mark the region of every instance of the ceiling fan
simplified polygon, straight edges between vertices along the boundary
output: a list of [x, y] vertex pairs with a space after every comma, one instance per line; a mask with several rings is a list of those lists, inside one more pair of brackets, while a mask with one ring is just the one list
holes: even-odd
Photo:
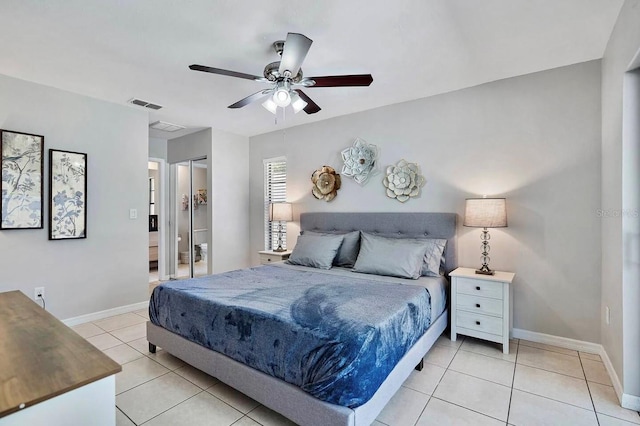
[[272, 87], [257, 92], [227, 107], [230, 108], [241, 108], [253, 102], [267, 98], [262, 105], [271, 112], [275, 114], [278, 107], [286, 107], [291, 105], [295, 113], [303, 110], [308, 114], [313, 114], [318, 112], [322, 109], [299, 88], [355, 86], [368, 86], [374, 81], [370, 74], [345, 75], [314, 77], [303, 77], [301, 66], [308, 52], [313, 41], [302, 34], [294, 33], [288, 33], [286, 41], [277, 41], [273, 43], [274, 50], [281, 56], [281, 60], [266, 65], [263, 72], [263, 77], [195, 64], [188, 67], [192, 70], [251, 80], [259, 82], [270, 83]]

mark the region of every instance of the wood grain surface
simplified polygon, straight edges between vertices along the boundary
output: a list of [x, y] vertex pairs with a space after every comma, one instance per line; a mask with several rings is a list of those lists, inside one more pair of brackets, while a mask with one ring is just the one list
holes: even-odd
[[0, 292], [0, 418], [7, 415], [27, 407], [119, 372], [122, 367], [19, 291]]

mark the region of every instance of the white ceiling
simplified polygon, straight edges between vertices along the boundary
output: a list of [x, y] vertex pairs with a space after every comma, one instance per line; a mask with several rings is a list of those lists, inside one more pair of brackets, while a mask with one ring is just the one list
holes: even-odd
[[[290, 0], [250, 1], [228, 0], [44, 0], [1, 0], [0, 5], [0, 73], [121, 104], [134, 97], [164, 105], [162, 111], [150, 113], [149, 121], [163, 120], [193, 127], [212, 127], [247, 136], [455, 90], [505, 78], [601, 58], [624, 0], [395, 0]], [[256, 103], [234, 111], [225, 107], [267, 85], [247, 80], [190, 71], [187, 66], [194, 63], [259, 75], [266, 64], [279, 59], [271, 47], [273, 41], [286, 38], [287, 32], [301, 32], [314, 41], [302, 67], [306, 76], [371, 73], [375, 79], [370, 87], [344, 88], [310, 88], [305, 90], [323, 109], [314, 115], [287, 113], [286, 119], [274, 125], [274, 116]]]

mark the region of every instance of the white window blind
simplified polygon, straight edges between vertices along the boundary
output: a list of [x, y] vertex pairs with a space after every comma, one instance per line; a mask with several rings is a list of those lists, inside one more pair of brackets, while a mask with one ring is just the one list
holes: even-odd
[[[272, 250], [277, 247], [278, 233], [278, 221], [272, 224], [269, 220], [269, 203], [286, 202], [286, 157], [277, 158], [264, 160], [265, 186], [264, 208], [265, 250]], [[283, 226], [283, 247], [286, 248], [286, 226]]]

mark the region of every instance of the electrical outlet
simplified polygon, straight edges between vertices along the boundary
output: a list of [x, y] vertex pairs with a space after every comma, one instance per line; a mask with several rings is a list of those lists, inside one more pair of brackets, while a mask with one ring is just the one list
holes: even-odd
[[36, 287], [34, 291], [34, 300], [36, 300], [36, 301], [42, 298], [44, 298], [45, 294], [45, 288], [43, 287]]
[[607, 325], [611, 324], [610, 323], [611, 317], [610, 313], [610, 309], [607, 305], [605, 308], [605, 320]]
[[130, 209], [129, 214], [129, 219], [137, 219], [138, 216], [137, 209]]

